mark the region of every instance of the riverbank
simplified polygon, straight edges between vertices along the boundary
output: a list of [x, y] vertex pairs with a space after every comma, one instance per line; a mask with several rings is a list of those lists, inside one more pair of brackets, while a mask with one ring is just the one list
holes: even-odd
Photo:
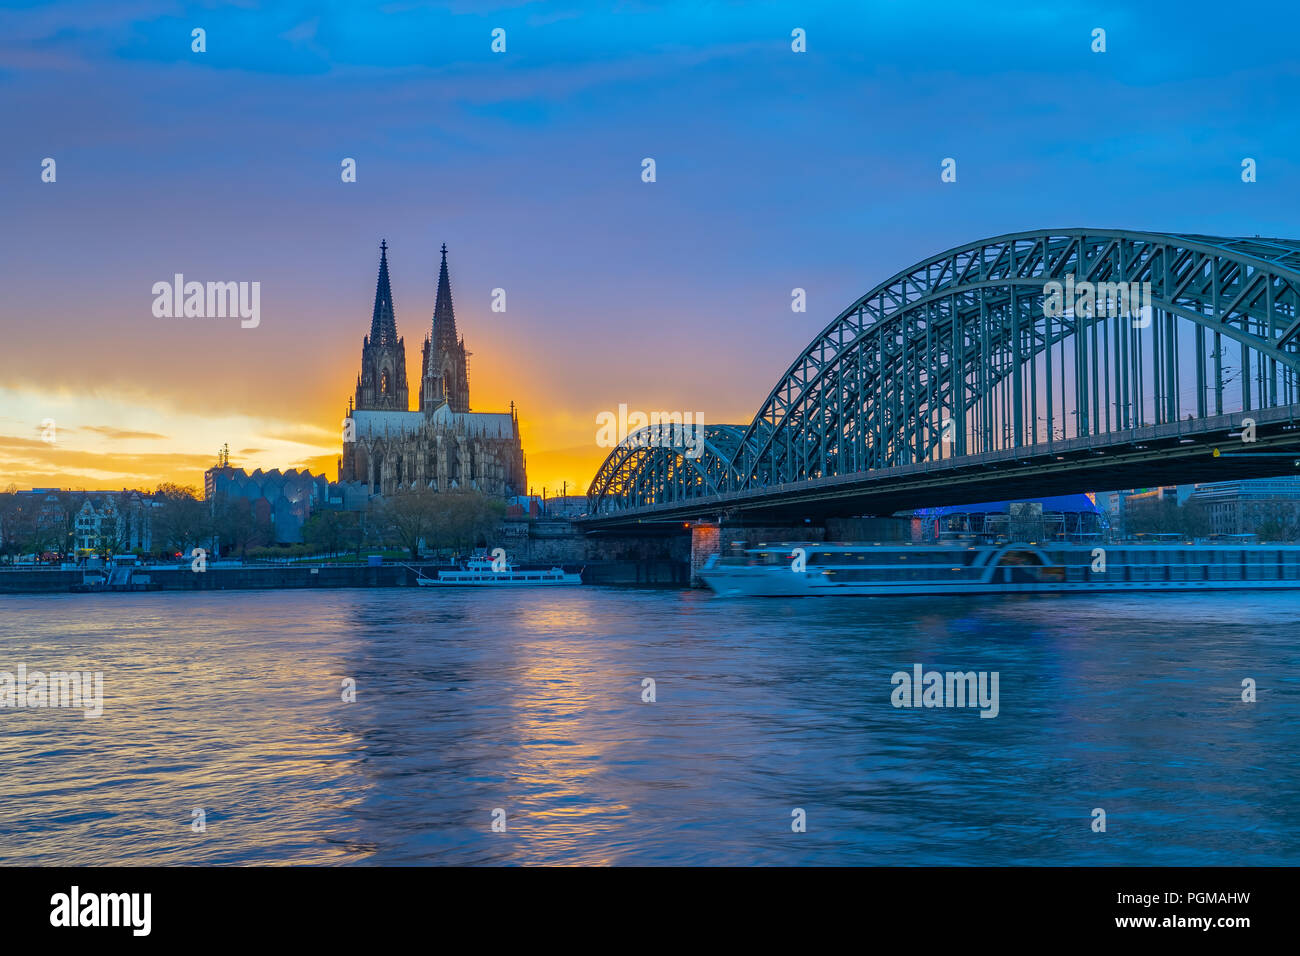
[[[422, 563], [407, 564], [389, 563], [380, 565], [269, 565], [209, 566], [204, 572], [194, 572], [187, 566], [145, 566], [138, 571], [148, 577], [153, 590], [183, 591], [366, 588], [415, 587], [417, 575], [431, 576], [450, 567], [444, 564]], [[688, 563], [669, 560], [616, 560], [591, 563], [582, 569], [583, 584], [639, 587], [685, 587], [689, 585]], [[40, 568], [0, 569], [0, 594], [68, 593], [83, 582], [83, 571]], [[577, 566], [565, 570], [578, 571]]]

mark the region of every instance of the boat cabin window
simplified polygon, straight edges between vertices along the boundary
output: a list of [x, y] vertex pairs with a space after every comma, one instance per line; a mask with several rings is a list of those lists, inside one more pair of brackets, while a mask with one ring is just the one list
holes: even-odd
[[1023, 550], [1009, 550], [1000, 557], [998, 566], [1020, 566], [1024, 565], [1035, 566], [1041, 566], [1042, 562], [1034, 552]]

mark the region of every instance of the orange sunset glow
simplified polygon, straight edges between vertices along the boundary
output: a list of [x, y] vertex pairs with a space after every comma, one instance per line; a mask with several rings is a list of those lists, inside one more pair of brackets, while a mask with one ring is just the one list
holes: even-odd
[[[297, 295], [266, 275], [260, 326], [243, 329], [236, 320], [153, 317], [143, 287], [133, 292], [134, 315], [120, 304], [95, 317], [52, 316], [37, 335], [5, 354], [5, 379], [0, 388], [0, 486], [87, 489], [151, 488], [164, 481], [203, 489], [203, 471], [214, 464], [218, 449], [229, 444], [232, 465], [251, 471], [298, 468], [337, 479], [342, 420], [354, 388], [374, 294], [375, 251], [357, 243], [357, 253], [328, 279], [330, 289], [306, 287]], [[635, 370], [621, 375], [595, 354], [600, 343], [565, 342], [557, 336], [536, 334], [535, 315], [491, 313], [486, 288], [476, 303], [458, 281], [457, 265], [481, 271], [483, 264], [454, 258], [452, 274], [458, 320], [469, 351], [472, 410], [503, 412], [517, 404], [531, 492], [582, 494], [610, 449], [597, 445], [596, 415], [625, 401], [647, 408], [682, 408], [682, 394], [667, 382], [644, 381], [635, 391], [612, 380], [651, 377]], [[410, 246], [394, 248], [393, 283], [398, 333], [405, 339], [408, 381], [420, 380], [420, 343], [430, 328], [434, 274], [428, 259], [413, 264]], [[706, 421], [748, 420], [748, 401], [730, 400], [722, 413], [702, 405]], [[45, 345], [66, 338], [82, 343], [73, 353]]]

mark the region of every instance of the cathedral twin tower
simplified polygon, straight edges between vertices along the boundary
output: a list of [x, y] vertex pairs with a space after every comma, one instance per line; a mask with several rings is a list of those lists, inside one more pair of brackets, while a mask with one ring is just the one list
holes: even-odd
[[[385, 241], [381, 242], [380, 266], [370, 333], [363, 343], [361, 372], [357, 379], [355, 404], [356, 410], [409, 410], [404, 339], [397, 336]], [[444, 243], [431, 334], [424, 340], [419, 406], [420, 411], [430, 411], [445, 400], [454, 412], [469, 412], [467, 358], [463, 338], [458, 339], [450, 288], [446, 252]]]
[[364, 340], [354, 401], [350, 401], [339, 472], [340, 481], [365, 482], [370, 494], [390, 494], [402, 490], [427, 488], [437, 492], [468, 487], [506, 498], [527, 491], [517, 415], [512, 402], [510, 413], [475, 413], [470, 411], [467, 354], [463, 337], [458, 337], [444, 243], [430, 334], [423, 342], [418, 408], [410, 412], [404, 338], [398, 337], [387, 255], [387, 244], [383, 241], [370, 333]]

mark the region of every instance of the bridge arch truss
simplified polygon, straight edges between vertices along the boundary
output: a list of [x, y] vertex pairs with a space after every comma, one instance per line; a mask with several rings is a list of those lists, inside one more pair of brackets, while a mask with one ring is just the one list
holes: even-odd
[[[673, 448], [618, 447], [590, 486], [589, 511], [603, 513], [857, 474], [930, 461], [1047, 446], [1080, 438], [1125, 434], [1149, 426], [1294, 405], [1300, 401], [1300, 241], [1089, 230], [1042, 230], [987, 239], [947, 251], [899, 272], [852, 303], [802, 351], [771, 391], [749, 426], [714, 426], [707, 454], [688, 465]], [[1145, 291], [1149, 308], [1136, 312], [1133, 298]]]

